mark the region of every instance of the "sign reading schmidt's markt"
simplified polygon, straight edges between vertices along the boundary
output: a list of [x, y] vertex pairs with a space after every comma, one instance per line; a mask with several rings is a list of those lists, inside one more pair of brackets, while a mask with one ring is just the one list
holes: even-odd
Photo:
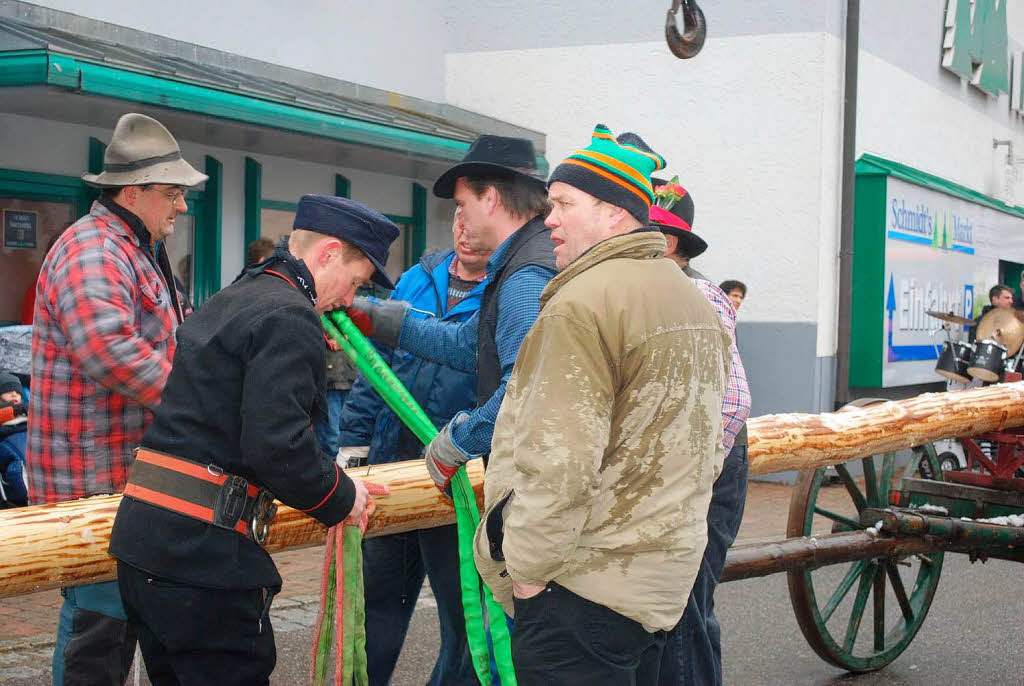
[[887, 183], [885, 235], [885, 276], [883, 329], [881, 333], [883, 386], [896, 386], [939, 381], [933, 369], [945, 337], [939, 329], [940, 321], [926, 314], [928, 310], [950, 312], [974, 319], [987, 303], [987, 290], [998, 282], [1000, 259], [1024, 263], [1024, 234], [1019, 217], [890, 177]]
[[1010, 55], [1008, 45], [1007, 10], [1008, 0], [947, 0], [943, 46], [942, 66], [988, 94], [997, 95], [1001, 92], [1009, 92], [1011, 110], [1024, 117], [1024, 53]]

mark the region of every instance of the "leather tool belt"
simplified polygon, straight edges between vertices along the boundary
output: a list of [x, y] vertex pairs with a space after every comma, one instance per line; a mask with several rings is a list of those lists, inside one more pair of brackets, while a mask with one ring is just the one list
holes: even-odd
[[226, 529], [236, 531], [261, 545], [266, 541], [270, 523], [276, 513], [273, 495], [266, 489], [250, 484], [244, 477], [228, 474], [214, 464], [206, 465], [186, 459], [140, 447], [135, 450], [135, 458], [124, 494], [140, 501]]

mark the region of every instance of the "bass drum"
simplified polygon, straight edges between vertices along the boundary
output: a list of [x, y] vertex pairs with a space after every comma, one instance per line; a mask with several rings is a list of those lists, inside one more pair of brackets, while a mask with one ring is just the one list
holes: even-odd
[[1006, 348], [998, 343], [990, 339], [977, 342], [967, 370], [972, 377], [987, 382], [998, 382], [1002, 380], [1006, 358]]
[[971, 380], [968, 374], [968, 368], [973, 350], [971, 345], [957, 341], [947, 341], [935, 367], [935, 371], [939, 374], [950, 380], [968, 384]]

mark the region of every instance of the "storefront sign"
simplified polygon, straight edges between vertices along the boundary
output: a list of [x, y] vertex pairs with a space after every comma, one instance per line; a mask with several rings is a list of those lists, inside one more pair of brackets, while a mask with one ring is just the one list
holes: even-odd
[[942, 65], [981, 90], [994, 95], [1008, 91], [1009, 75], [1009, 64], [1007, 18], [1007, 0], [947, 0]]
[[1018, 217], [891, 177], [887, 180], [885, 239], [885, 264], [884, 317], [880, 343], [883, 347], [882, 364], [882, 382], [885, 387], [940, 381], [933, 370], [945, 338], [941, 321], [927, 314], [928, 310], [948, 312], [974, 319], [988, 303], [987, 291], [998, 282], [1000, 259], [1024, 263], [1024, 222]]
[[5, 248], [22, 249], [35, 249], [37, 244], [37, 212], [33, 211], [4, 209], [3, 214], [3, 243]]

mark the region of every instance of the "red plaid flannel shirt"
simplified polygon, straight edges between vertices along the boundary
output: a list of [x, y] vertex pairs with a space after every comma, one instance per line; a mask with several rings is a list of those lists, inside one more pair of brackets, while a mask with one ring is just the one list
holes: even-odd
[[123, 490], [134, 453], [158, 403], [171, 366], [177, 322], [168, 288], [152, 256], [140, 244], [132, 229], [98, 201], [87, 215], [65, 231], [44, 261], [37, 284], [33, 327], [31, 376], [33, 397], [28, 416], [27, 466], [31, 503], [50, 503]]
[[695, 278], [694, 282], [713, 306], [732, 339], [731, 349], [732, 363], [722, 409], [724, 432], [724, 451], [727, 456], [731, 450], [737, 435], [745, 423], [750, 411], [751, 398], [744, 367], [735, 342], [736, 311], [727, 296], [719, 287], [708, 281]]

